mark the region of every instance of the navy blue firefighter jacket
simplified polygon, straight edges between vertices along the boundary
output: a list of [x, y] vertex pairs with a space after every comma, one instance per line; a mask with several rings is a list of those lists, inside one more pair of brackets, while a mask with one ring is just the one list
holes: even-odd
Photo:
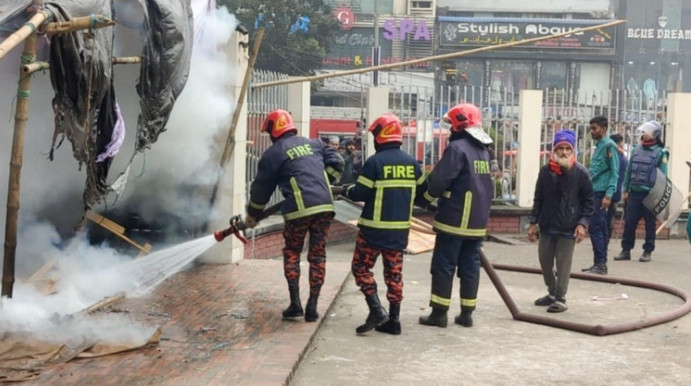
[[400, 149], [400, 144], [392, 143], [381, 146], [375, 155], [367, 159], [355, 184], [344, 192], [344, 196], [355, 201], [361, 201], [365, 203], [358, 225], [369, 245], [376, 248], [398, 250], [402, 250], [407, 246], [409, 230], [411, 223], [413, 204], [417, 189], [426, 189], [425, 179], [418, 162], [412, 157]]
[[259, 162], [257, 175], [250, 188], [250, 197], [247, 210], [248, 214], [255, 217], [260, 217], [263, 210], [277, 186], [285, 199], [281, 209], [285, 222], [323, 212], [333, 212], [334, 208], [329, 178], [338, 180], [343, 170], [343, 162], [337, 151], [317, 139], [313, 140], [289, 133], [276, 140], [274, 144], [264, 152]]
[[485, 146], [470, 137], [467, 133], [463, 132], [457, 139], [453, 139], [446, 148], [440, 160], [428, 177], [428, 190], [418, 194], [418, 201], [431, 203], [438, 198], [438, 206], [433, 225], [436, 231], [459, 237], [475, 239], [486, 236], [493, 193], [493, 185], [490, 173], [490, 156]]

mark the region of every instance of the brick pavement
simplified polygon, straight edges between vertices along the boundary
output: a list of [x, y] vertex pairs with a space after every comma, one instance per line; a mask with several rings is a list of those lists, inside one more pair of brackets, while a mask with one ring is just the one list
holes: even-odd
[[[142, 324], [161, 326], [163, 331], [161, 342], [156, 346], [100, 358], [76, 360], [44, 370], [36, 380], [25, 385], [67, 384], [92, 385], [274, 385], [287, 383], [323, 318], [318, 323], [306, 323], [301, 319], [297, 321], [282, 321], [280, 313], [288, 304], [287, 289], [282, 269], [282, 260], [244, 260], [236, 264], [196, 266], [165, 281], [149, 297], [127, 299], [109, 311], [125, 311]], [[350, 267], [347, 263], [327, 262], [327, 274], [319, 305], [319, 313], [323, 317], [341, 289]], [[304, 303], [308, 295], [307, 264], [302, 264], [301, 289]]]

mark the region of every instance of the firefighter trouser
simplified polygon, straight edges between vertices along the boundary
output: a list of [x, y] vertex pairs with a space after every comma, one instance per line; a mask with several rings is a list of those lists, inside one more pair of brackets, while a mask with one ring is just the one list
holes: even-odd
[[295, 287], [299, 286], [300, 271], [300, 258], [307, 232], [309, 232], [309, 248], [307, 257], [309, 264], [309, 272], [310, 296], [318, 296], [324, 281], [325, 273], [325, 262], [326, 258], [325, 245], [327, 235], [334, 213], [332, 212], [325, 212], [285, 222], [283, 234], [285, 244], [283, 249], [284, 265], [284, 273], [290, 287]]
[[352, 261], [351, 269], [356, 283], [360, 288], [364, 295], [367, 296], [377, 293], [377, 284], [371, 271], [376, 262], [378, 256], [381, 254], [383, 258], [384, 272], [384, 279], [387, 286], [387, 293], [386, 297], [391, 304], [400, 304], [403, 298], [402, 292], [403, 288], [402, 274], [403, 254], [401, 250], [383, 249], [370, 246], [360, 230], [357, 237], [356, 246]]
[[455, 271], [460, 279], [461, 287], [461, 306], [465, 309], [475, 309], [479, 284], [480, 255], [479, 250], [481, 243], [481, 239], [465, 239], [439, 232], [436, 237], [431, 266], [432, 282], [432, 290], [430, 304], [433, 308], [448, 310], [451, 303], [451, 296], [453, 284], [453, 278]]

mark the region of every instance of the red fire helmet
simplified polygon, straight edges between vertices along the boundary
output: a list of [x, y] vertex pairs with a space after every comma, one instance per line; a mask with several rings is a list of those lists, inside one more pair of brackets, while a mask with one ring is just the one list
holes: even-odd
[[388, 113], [380, 116], [369, 126], [368, 131], [372, 133], [377, 144], [383, 144], [395, 142], [402, 143], [402, 124], [398, 117], [392, 114]]
[[471, 103], [462, 103], [453, 107], [445, 114], [440, 123], [440, 127], [443, 128], [449, 129], [453, 132], [458, 133], [466, 131], [483, 144], [487, 145], [493, 142], [491, 138], [484, 130], [482, 126], [482, 113], [478, 106]]
[[269, 113], [263, 123], [261, 128], [261, 132], [268, 132], [272, 139], [277, 139], [289, 132], [297, 133], [297, 129], [294, 125], [292, 118], [289, 112], [281, 109], [276, 109]]
[[455, 106], [448, 111], [445, 117], [451, 125], [450, 130], [454, 132], [460, 132], [470, 127], [478, 126], [482, 126], [482, 114], [480, 110], [476, 105], [469, 103], [462, 103]]

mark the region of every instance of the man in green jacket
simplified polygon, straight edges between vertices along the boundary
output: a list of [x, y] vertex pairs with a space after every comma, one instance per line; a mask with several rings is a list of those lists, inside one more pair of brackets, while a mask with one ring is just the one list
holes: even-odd
[[594, 265], [581, 271], [585, 272], [607, 275], [607, 246], [609, 239], [609, 226], [608, 211], [612, 198], [616, 191], [619, 173], [619, 155], [617, 145], [607, 136], [608, 120], [603, 116], [596, 116], [589, 121], [591, 136], [595, 143], [595, 147], [590, 161], [589, 170], [594, 192], [593, 203], [594, 207], [588, 231], [590, 236], [594, 254]]

